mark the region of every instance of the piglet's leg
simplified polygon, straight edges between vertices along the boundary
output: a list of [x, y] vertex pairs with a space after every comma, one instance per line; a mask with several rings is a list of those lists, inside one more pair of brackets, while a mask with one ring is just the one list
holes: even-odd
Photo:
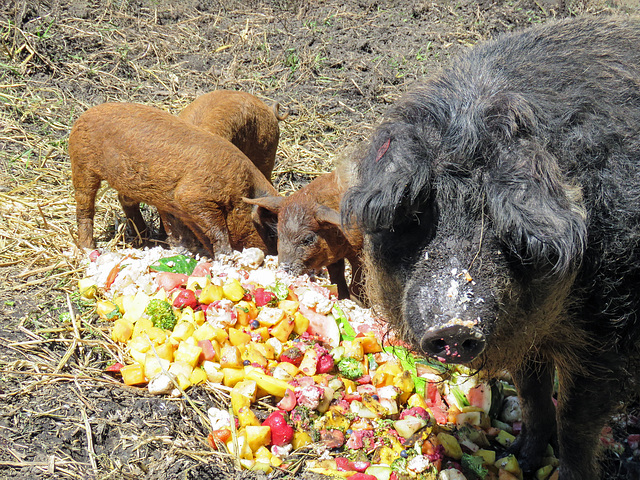
[[[78, 228], [78, 243], [80, 247], [89, 248], [95, 248], [95, 243], [93, 237], [93, 232], [95, 209], [95, 199], [97, 191], [100, 185], [100, 179], [84, 179], [82, 187], [75, 186], [76, 213]], [[74, 184], [77, 182], [74, 177]]]
[[211, 205], [207, 205], [207, 209], [203, 209], [201, 205], [199, 209], [194, 208], [194, 212], [206, 212], [200, 214], [192, 215], [187, 219], [182, 220], [193, 232], [197, 238], [205, 247], [211, 251], [212, 255], [219, 254], [231, 254], [232, 250], [230, 242], [229, 233], [223, 212], [217, 208], [211, 208]]
[[195, 253], [213, 256], [213, 248], [210, 241], [202, 232], [194, 222], [188, 225], [181, 221], [173, 215], [162, 211], [160, 217], [166, 228], [168, 244], [174, 246], [181, 246]]
[[171, 213], [180, 221], [190, 228], [201, 243], [207, 248], [212, 250], [211, 254], [232, 254], [229, 231], [226, 221], [226, 215], [224, 209], [212, 198], [216, 193], [208, 194], [207, 190], [199, 191], [191, 185], [178, 187], [174, 194], [176, 210]]
[[368, 301], [364, 288], [363, 267], [360, 259], [356, 256], [348, 259], [351, 265], [352, 272], [352, 276], [350, 285], [350, 289], [351, 295], [361, 302], [364, 306], [368, 306]]
[[[201, 219], [198, 223], [198, 225], [202, 230], [206, 238], [212, 246], [214, 254], [232, 254], [232, 249], [229, 236], [229, 232], [222, 212], [216, 211], [205, 219]], [[204, 239], [199, 240], [205, 244]], [[199, 233], [194, 231], [197, 235]]]
[[552, 363], [536, 357], [525, 360], [520, 369], [511, 373], [519, 393], [523, 419], [523, 425], [522, 430], [511, 449], [517, 455], [521, 468], [526, 472], [533, 472], [540, 467], [547, 445], [555, 439], [556, 427], [556, 414], [552, 399], [553, 375], [554, 369]]
[[342, 259], [332, 264], [327, 266], [328, 274], [329, 272], [330, 281], [337, 286], [338, 294], [338, 299], [348, 299], [350, 295], [349, 294], [349, 289], [344, 275], [345, 269], [345, 263], [344, 259]]
[[118, 198], [125, 214], [128, 220], [133, 224], [136, 235], [141, 243], [147, 235], [147, 226], [140, 211], [139, 202], [133, 200], [121, 193], [118, 193]]
[[560, 372], [560, 389], [561, 393], [558, 404], [558, 435], [560, 452], [560, 480], [599, 480], [597, 453], [600, 431], [613, 412], [616, 401], [622, 398], [620, 376], [613, 371], [605, 368], [598, 368], [599, 365], [615, 366], [616, 359], [609, 359], [583, 366], [588, 374], [571, 376]]
[[182, 245], [184, 241], [184, 237], [187, 232], [190, 233], [188, 228], [180, 222], [174, 216], [167, 212], [160, 210], [158, 210], [163, 235], [170, 245]]

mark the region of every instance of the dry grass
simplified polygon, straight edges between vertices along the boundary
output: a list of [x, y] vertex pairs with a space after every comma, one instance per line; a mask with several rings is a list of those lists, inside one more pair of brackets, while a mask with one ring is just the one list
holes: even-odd
[[[30, 299], [17, 313], [16, 329], [0, 339], [12, 362], [0, 357], [1, 378], [14, 380], [0, 390], [0, 402], [36, 393], [57, 396], [57, 385], [64, 384], [69, 395], [63, 400], [76, 415], [70, 419], [60, 407], [45, 413], [26, 410], [26, 414], [44, 417], [63, 429], [76, 428], [85, 433], [79, 448], [89, 452], [89, 462], [80, 461], [63, 448], [57, 448], [46, 461], [29, 462], [12, 446], [0, 461], [0, 468], [30, 468], [35, 472], [69, 478], [86, 478], [87, 471], [99, 478], [133, 478], [146, 475], [142, 466], [155, 444], [169, 444], [167, 455], [185, 456], [204, 462], [212, 453], [204, 447], [203, 401], [177, 402], [184, 426], [170, 436], [140, 433], [140, 429], [115, 417], [109, 427], [120, 429], [122, 445], [112, 446], [133, 452], [128, 466], [117, 459], [94, 454], [93, 440], [99, 433], [88, 419], [92, 405], [101, 400], [94, 393], [98, 388], [115, 398], [138, 395], [95, 367], [123, 358], [124, 353], [109, 338], [106, 328], [98, 323], [92, 310], [74, 296], [82, 254], [75, 245], [75, 207], [66, 150], [68, 134], [77, 116], [91, 106], [111, 100], [151, 104], [175, 114], [199, 94], [216, 88], [241, 89], [270, 102], [278, 101], [290, 110], [289, 118], [281, 124], [281, 138], [274, 178], [277, 189], [285, 194], [332, 167], [332, 158], [347, 146], [364, 138], [387, 106], [414, 80], [446, 61], [450, 54], [503, 28], [514, 18], [522, 22], [541, 21], [554, 14], [541, 6], [518, 13], [516, 1], [511, 19], [478, 9], [470, 20], [448, 2], [421, 2], [413, 12], [428, 17], [433, 24], [423, 34], [434, 42], [416, 42], [409, 14], [394, 8], [352, 9], [351, 2], [270, 2], [248, 5], [210, 0], [205, 11], [195, 9], [197, 2], [142, 1], [139, 8], [127, 0], [81, 1], [51, 1], [49, 7], [24, 0], [10, 0], [0, 11], [0, 312], [25, 297]], [[99, 193], [96, 208], [96, 236], [105, 248], [126, 247], [121, 210], [114, 192], [105, 186]], [[356, 40], [340, 49], [346, 39], [366, 38], [379, 25], [393, 25], [393, 49], [379, 53]], [[576, 12], [598, 13], [611, 10], [603, 0], [585, 0], [571, 3]], [[50, 310], [49, 317], [63, 316], [56, 326], [30, 313], [35, 304]], [[229, 398], [224, 391], [212, 390], [205, 401], [226, 405]]]
[[[123, 3], [106, 3], [94, 18], [64, 16], [54, 9], [46, 15], [37, 15], [24, 24], [16, 20], [30, 13], [26, 2], [20, 2], [7, 16], [0, 16], [0, 145], [0, 310], [28, 297], [16, 328], [3, 337], [2, 378], [11, 379], [0, 392], [0, 403], [8, 404], [34, 396], [65, 402], [44, 413], [25, 405], [19, 414], [47, 420], [63, 437], [69, 429], [84, 432], [75, 454], [53, 442], [47, 458], [41, 461], [26, 460], [20, 443], [9, 445], [0, 461], [0, 470], [30, 471], [37, 475], [56, 475], [62, 478], [137, 478], [150, 474], [142, 467], [162, 443], [167, 455], [205, 463], [215, 454], [206, 445], [206, 407], [229, 405], [228, 393], [221, 389], [202, 389], [207, 401], [174, 401], [181, 411], [181, 426], [167, 436], [154, 434], [153, 424], [165, 424], [153, 416], [147, 429], [116, 419], [99, 428], [118, 428], [120, 443], [112, 449], [133, 452], [127, 466], [119, 458], [95, 454], [96, 423], [89, 420], [99, 399], [92, 392], [105, 391], [124, 402], [141, 394], [138, 390], [125, 387], [101, 371], [104, 364], [124, 360], [124, 351], [110, 339], [107, 327], [98, 323], [94, 313], [75, 295], [76, 281], [82, 274], [81, 253], [75, 246], [75, 211], [66, 146], [68, 133], [76, 117], [90, 106], [107, 101], [129, 101], [151, 104], [176, 114], [198, 94], [216, 88], [244, 89], [270, 102], [279, 101], [291, 111], [289, 119], [281, 125], [282, 137], [274, 179], [281, 193], [291, 192], [302, 183], [330, 168], [332, 153], [358, 134], [350, 133], [351, 117], [324, 105], [321, 98], [283, 94], [310, 75], [306, 62], [287, 58], [287, 51], [267, 45], [268, 27], [275, 17], [268, 7], [260, 12], [232, 11], [246, 21], [221, 27], [223, 13], [174, 12], [183, 19], [163, 26], [160, 18], [175, 7], [160, 12], [150, 7], [133, 14]], [[125, 247], [123, 222], [115, 193], [104, 186], [97, 199], [96, 234], [106, 248]], [[223, 58], [215, 67], [200, 65], [203, 44]], [[237, 53], [247, 50], [263, 53], [246, 66]], [[3, 430], [9, 438], [20, 438], [20, 429]], [[36, 304], [41, 307], [37, 316], [30, 313]], [[2, 410], [10, 418], [18, 412]], [[177, 51], [184, 53], [184, 60], [176, 58]], [[49, 320], [39, 317], [44, 309]]]
[[[396, 14], [399, 31], [405, 18], [394, 10], [376, 9], [350, 11], [348, 3], [325, 6], [320, 14], [312, 4], [279, 2], [250, 6], [225, 2], [202, 13], [192, 2], [145, 2], [136, 10], [125, 0], [100, 3], [94, 8], [83, 2], [52, 2], [52, 8], [36, 9], [24, 0], [10, 2], [0, 17], [0, 97], [3, 106], [0, 115], [0, 267], [20, 266], [18, 290], [34, 284], [22, 282], [31, 272], [41, 278], [42, 268], [50, 268], [49, 276], [61, 268], [71, 277], [76, 266], [74, 205], [66, 147], [68, 133], [77, 116], [92, 105], [108, 101], [129, 101], [150, 104], [176, 113], [200, 93], [218, 88], [243, 89], [269, 102], [279, 101], [292, 112], [283, 124], [274, 181], [280, 192], [289, 193], [311, 178], [332, 168], [332, 157], [346, 146], [365, 137], [386, 104], [394, 100], [413, 80], [443, 61], [456, 46], [472, 44], [486, 36], [488, 30], [504, 27], [505, 20], [478, 9], [471, 23], [448, 3], [426, 2], [414, 10], [432, 16], [436, 25], [446, 20], [454, 26], [445, 32], [432, 32], [442, 43], [434, 53], [417, 44], [371, 57], [370, 63], [347, 51], [342, 59], [335, 56], [335, 39], [327, 36], [327, 25], [342, 25], [341, 35], [358, 38]], [[98, 198], [96, 220], [97, 236], [113, 237], [121, 215], [114, 192], [105, 187]], [[573, 1], [573, 10], [595, 12], [608, 10], [604, 1]], [[528, 13], [530, 22], [544, 18], [544, 4]], [[5, 284], [16, 279], [4, 273]], [[114, 242], [121, 244], [122, 234]]]
[[[164, 13], [152, 3], [134, 15], [125, 8], [126, 2], [114, 2], [100, 8], [96, 18], [87, 19], [61, 15], [55, 10], [21, 25], [16, 20], [29, 12], [28, 2], [18, 2], [11, 14], [0, 18], [0, 37], [2, 41], [0, 96], [3, 107], [0, 113], [0, 143], [4, 144], [0, 157], [0, 267], [20, 266], [21, 279], [44, 273], [42, 268], [63, 269], [71, 277], [76, 266], [74, 205], [66, 147], [68, 132], [78, 115], [94, 104], [109, 101], [130, 101], [150, 104], [176, 113], [200, 93], [217, 88], [245, 89], [269, 102], [278, 100], [292, 112], [283, 125], [274, 180], [280, 192], [289, 193], [305, 182], [330, 168], [333, 154], [347, 143], [362, 137], [366, 129], [354, 127], [367, 116], [344, 104], [328, 107], [324, 98], [293, 94], [297, 84], [305, 83], [312, 74], [314, 54], [307, 52], [296, 53], [268, 44], [267, 38], [275, 35], [269, 28], [276, 14], [268, 7], [259, 12], [237, 10], [231, 12], [203, 13], [170, 7]], [[114, 192], [105, 187], [99, 195], [96, 218], [98, 237], [119, 227], [120, 210]], [[201, 64], [210, 52], [201, 52], [205, 44], [223, 61], [205, 71]], [[329, 94], [340, 85], [337, 79], [325, 78], [323, 88]], [[185, 15], [180, 21], [166, 25], [161, 24], [162, 15]], [[246, 19], [243, 23], [221, 25], [222, 17], [230, 15]], [[247, 66], [241, 52], [258, 52]], [[24, 289], [34, 283], [17, 282], [12, 288]], [[362, 19], [353, 17], [352, 22], [358, 24]], [[183, 52], [182, 59], [176, 58], [177, 52]]]

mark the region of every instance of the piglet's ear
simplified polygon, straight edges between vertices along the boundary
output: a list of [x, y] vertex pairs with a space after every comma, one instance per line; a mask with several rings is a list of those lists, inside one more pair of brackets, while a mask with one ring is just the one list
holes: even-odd
[[315, 217], [318, 222], [332, 225], [338, 228], [351, 245], [356, 246], [362, 244], [362, 234], [360, 230], [348, 224], [343, 224], [341, 213], [337, 211], [319, 204]]
[[341, 216], [339, 212], [323, 205], [318, 205], [317, 211], [315, 215], [316, 219], [319, 223], [328, 223], [340, 227], [342, 226]]
[[540, 275], [569, 275], [580, 263], [586, 242], [586, 215], [580, 187], [569, 182], [562, 173], [555, 157], [532, 140], [522, 139], [498, 151], [484, 180], [488, 212], [497, 235], [524, 266], [534, 268]]
[[273, 213], [277, 214], [284, 200], [284, 197], [278, 196], [264, 196], [266, 197], [250, 198], [243, 197], [242, 200], [246, 203], [259, 206], [268, 210]]
[[[277, 213], [260, 205], [247, 202], [253, 204], [251, 216], [254, 226], [265, 244], [267, 255], [277, 255], [277, 230], [278, 218]], [[277, 197], [263, 197], [266, 198], [279, 198]], [[257, 200], [255, 199], [242, 199], [245, 200]]]

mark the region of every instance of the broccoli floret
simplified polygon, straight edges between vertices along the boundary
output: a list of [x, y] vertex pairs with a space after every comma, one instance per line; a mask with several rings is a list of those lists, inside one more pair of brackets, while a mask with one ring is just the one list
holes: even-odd
[[364, 368], [362, 362], [350, 357], [345, 357], [338, 362], [337, 366], [340, 373], [346, 378], [352, 380], [356, 380], [360, 378], [364, 375]]
[[470, 472], [479, 478], [483, 479], [488, 475], [488, 471], [483, 465], [483, 461], [482, 457], [470, 455], [465, 453], [463, 453], [461, 461], [463, 469], [466, 473]]
[[150, 318], [154, 326], [168, 330], [171, 330], [176, 326], [177, 320], [171, 304], [164, 300], [156, 299], [152, 299], [146, 307], [145, 311]]

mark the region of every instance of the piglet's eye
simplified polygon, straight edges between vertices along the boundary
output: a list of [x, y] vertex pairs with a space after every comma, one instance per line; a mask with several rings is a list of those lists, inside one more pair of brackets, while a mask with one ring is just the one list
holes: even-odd
[[311, 245], [316, 241], [316, 237], [318, 237], [314, 234], [309, 234], [311, 235], [308, 235], [301, 241], [302, 245], [307, 246]]

